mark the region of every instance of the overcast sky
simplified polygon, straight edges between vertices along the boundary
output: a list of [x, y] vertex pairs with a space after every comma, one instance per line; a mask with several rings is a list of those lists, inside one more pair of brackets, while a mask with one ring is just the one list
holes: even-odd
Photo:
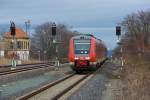
[[144, 10], [149, 8], [150, 4], [150, 0], [0, 0], [0, 23], [7, 23], [11, 20], [21, 23], [28, 19], [30, 19], [33, 24], [35, 23], [37, 24], [48, 21], [54, 21], [67, 24], [67, 25], [75, 27], [111, 27], [122, 20], [123, 17], [127, 14], [140, 10]]
[[[58, 23], [63, 23], [67, 25], [78, 29], [79, 28], [84, 28], [84, 29], [97, 27], [98, 28], [114, 28], [117, 23], [121, 22], [126, 15], [141, 10], [148, 10], [150, 5], [150, 0], [0, 0], [0, 24], [4, 23], [9, 24], [10, 20], [11, 20], [15, 21], [18, 25], [18, 23], [23, 24], [26, 20], [30, 19], [32, 25], [35, 24], [40, 24], [44, 22], [50, 21], [54, 21]], [[98, 33], [101, 33], [100, 29]], [[106, 36], [108, 36], [109, 33], [108, 32]], [[106, 33], [103, 31], [102, 31], [102, 32]], [[112, 32], [111, 35], [113, 34]]]

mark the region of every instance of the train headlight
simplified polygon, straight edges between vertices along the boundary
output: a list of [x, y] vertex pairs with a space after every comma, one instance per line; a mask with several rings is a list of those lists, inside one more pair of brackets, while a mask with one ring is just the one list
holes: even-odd
[[85, 51], [85, 54], [87, 54], [87, 51]]
[[85, 57], [86, 60], [90, 60], [90, 57]]
[[84, 53], [82, 50], [81, 53]]
[[80, 58], [76, 57], [73, 59], [77, 60]]

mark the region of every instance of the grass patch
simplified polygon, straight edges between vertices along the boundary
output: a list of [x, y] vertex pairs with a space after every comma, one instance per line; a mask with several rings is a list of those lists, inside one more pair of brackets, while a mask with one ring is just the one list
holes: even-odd
[[123, 75], [124, 77], [122, 79], [124, 84], [123, 93], [123, 100], [149, 100], [150, 98], [150, 62], [144, 61], [141, 59], [133, 59], [129, 58], [126, 60], [126, 64], [125, 66]]
[[7, 65], [11, 64], [11, 59], [4, 58], [0, 58], [0, 65]]
[[[0, 58], [0, 64], [1, 66], [6, 65], [11, 65], [11, 63], [12, 59], [4, 58]], [[37, 60], [32, 59], [30, 60], [23, 60], [22, 59], [21, 64], [28, 64], [37, 63], [41, 63]]]

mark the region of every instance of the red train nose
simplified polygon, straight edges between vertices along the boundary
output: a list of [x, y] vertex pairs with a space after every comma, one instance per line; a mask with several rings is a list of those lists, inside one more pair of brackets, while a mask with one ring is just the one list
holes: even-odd
[[84, 60], [78, 60], [77, 62], [77, 66], [87, 66], [88, 65], [88, 61]]

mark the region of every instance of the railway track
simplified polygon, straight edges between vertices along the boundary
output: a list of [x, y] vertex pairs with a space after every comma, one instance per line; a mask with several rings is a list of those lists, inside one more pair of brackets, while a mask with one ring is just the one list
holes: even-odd
[[[29, 65], [33, 65], [44, 64], [49, 64], [54, 62], [49, 62], [51, 61], [47, 62], [49, 61], [45, 62], [36, 63], [24, 64], [20, 64], [16, 65], [16, 67], [20, 67]], [[0, 68], [9, 68], [13, 65], [0, 65]]]
[[19, 67], [21, 68], [17, 67], [18, 68], [11, 70], [12, 69], [3, 70], [5, 71], [0, 71], [0, 76], [3, 75], [5, 75], [15, 73], [26, 71], [36, 69], [44, 68], [49, 67], [50, 64], [28, 64], [26, 65]]
[[90, 77], [92, 77], [96, 72], [92, 73], [86, 74], [76, 74], [74, 73], [65, 77], [54, 82], [48, 84], [38, 89], [33, 91], [18, 98], [15, 100], [56, 100], [62, 97], [71, 90], [79, 84]]

